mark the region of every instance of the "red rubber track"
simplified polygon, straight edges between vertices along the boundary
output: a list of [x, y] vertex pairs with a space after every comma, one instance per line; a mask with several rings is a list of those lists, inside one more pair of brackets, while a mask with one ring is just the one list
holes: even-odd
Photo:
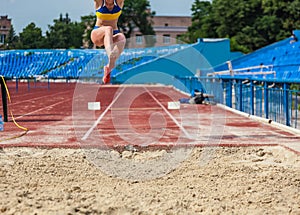
[[[170, 87], [158, 86], [128, 86], [106, 85], [102, 86], [89, 84], [86, 92], [83, 92], [82, 97], [88, 96], [89, 91], [97, 91], [95, 101], [101, 102], [101, 111], [91, 111], [87, 109], [87, 103], [82, 104], [84, 108], [79, 112], [74, 114], [74, 103], [74, 99], [78, 95], [76, 83], [51, 83], [49, 90], [46, 83], [39, 83], [34, 89], [33, 85], [29, 91], [26, 83], [20, 83], [16, 93], [15, 82], [8, 82], [12, 102], [8, 107], [13, 114], [18, 124], [29, 129], [27, 135], [21, 136], [24, 132], [11, 121], [13, 117], [9, 116], [9, 122], [5, 123], [5, 130], [0, 133], [0, 147], [62, 147], [66, 148], [97, 147], [103, 146], [110, 147], [123, 147], [127, 145], [146, 146], [150, 147], [195, 146], [201, 147], [208, 146], [233, 147], [248, 146], [281, 146], [300, 154], [300, 137], [295, 134], [235, 113], [218, 106], [202, 105], [188, 105], [181, 104], [180, 110], [168, 110], [168, 102], [187, 96]], [[82, 118], [75, 117], [82, 114]], [[2, 114], [2, 102], [0, 109]]]

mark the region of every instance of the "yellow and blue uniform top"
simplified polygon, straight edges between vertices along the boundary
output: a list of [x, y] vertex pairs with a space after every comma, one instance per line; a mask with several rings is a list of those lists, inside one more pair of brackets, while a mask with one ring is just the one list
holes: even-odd
[[116, 1], [117, 0], [114, 0], [114, 6], [112, 10], [109, 10], [106, 6], [105, 4], [105, 0], [103, 0], [103, 2], [102, 6], [98, 9], [96, 11], [96, 15], [99, 19], [106, 20], [114, 20], [118, 19], [122, 12], [122, 8], [119, 7]]

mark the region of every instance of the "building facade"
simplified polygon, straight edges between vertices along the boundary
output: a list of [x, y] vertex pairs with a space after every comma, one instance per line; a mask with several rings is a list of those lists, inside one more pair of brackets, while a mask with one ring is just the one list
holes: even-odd
[[155, 36], [149, 35], [150, 36], [146, 36], [142, 35], [136, 28], [133, 32], [130, 40], [129, 41], [128, 47], [131, 48], [141, 48], [146, 46], [146, 38], [144, 37], [153, 37], [153, 38], [155, 42], [154, 46], [167, 46], [177, 44], [182, 42], [178, 40], [179, 37], [188, 31], [188, 27], [191, 26], [192, 22], [192, 17], [188, 16], [154, 16], [152, 19], [152, 26], [155, 32]]
[[8, 18], [8, 16], [0, 16], [0, 47], [4, 45], [5, 41], [5, 40], [9, 34], [9, 32], [11, 28], [11, 19]]

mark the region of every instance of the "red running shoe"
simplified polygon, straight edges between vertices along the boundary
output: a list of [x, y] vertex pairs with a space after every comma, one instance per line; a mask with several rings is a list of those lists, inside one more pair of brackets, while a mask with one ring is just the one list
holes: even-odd
[[104, 66], [104, 75], [102, 80], [103, 84], [107, 84], [110, 83], [110, 77], [111, 79], [110, 74], [111, 72], [108, 66]]

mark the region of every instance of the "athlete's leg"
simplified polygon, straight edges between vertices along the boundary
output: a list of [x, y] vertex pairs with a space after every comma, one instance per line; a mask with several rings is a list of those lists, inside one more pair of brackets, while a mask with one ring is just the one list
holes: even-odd
[[113, 49], [113, 28], [110, 26], [102, 26], [98, 28], [93, 30], [91, 34], [91, 39], [94, 44], [99, 47], [104, 46], [106, 51], [107, 55], [110, 56]]
[[[113, 28], [109, 26], [103, 26], [99, 27], [96, 27], [91, 33], [91, 39], [94, 44], [99, 47], [104, 46], [105, 49], [109, 59], [113, 48]], [[111, 69], [107, 66], [104, 67], [103, 83], [105, 84], [110, 82], [110, 75]]]
[[91, 36], [92, 41], [95, 45], [99, 46], [103, 46], [104, 45], [109, 60], [108, 64], [104, 67], [104, 71], [103, 82], [105, 84], [110, 82], [110, 74], [111, 70], [115, 67], [115, 63], [116, 61], [123, 51], [125, 46], [126, 40], [124, 34], [120, 33], [113, 35], [113, 31], [112, 27], [108, 26], [103, 26], [99, 28], [92, 31]]
[[115, 66], [116, 61], [119, 57], [123, 51], [126, 43], [126, 39], [123, 33], [118, 33], [113, 36], [113, 48], [111, 53], [109, 56], [109, 60], [108, 64], [104, 67], [104, 72], [103, 83], [105, 84], [110, 82], [110, 75], [111, 71]]
[[107, 66], [110, 68], [108, 69], [113, 69], [115, 66], [116, 61], [120, 56], [124, 49], [126, 43], [126, 39], [124, 34], [120, 33], [118, 33], [113, 36], [113, 45], [111, 54], [109, 56], [109, 62]]

